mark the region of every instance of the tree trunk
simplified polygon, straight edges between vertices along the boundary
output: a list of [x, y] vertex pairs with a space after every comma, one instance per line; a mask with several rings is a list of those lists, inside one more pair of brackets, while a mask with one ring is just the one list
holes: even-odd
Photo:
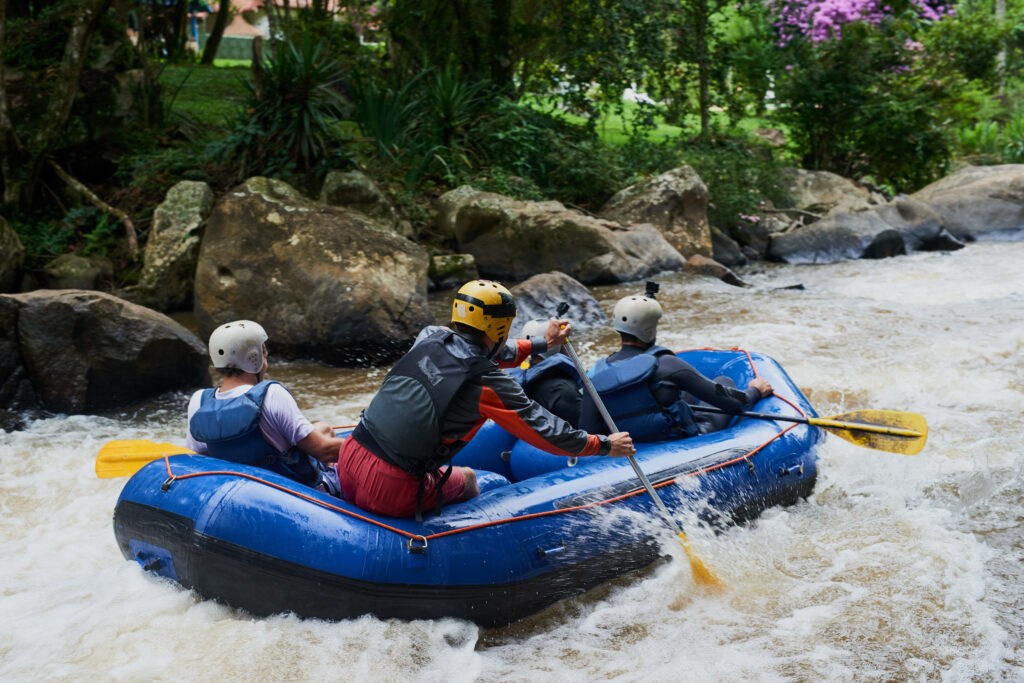
[[252, 47], [251, 70], [253, 81], [253, 88], [254, 96], [257, 102], [262, 102], [264, 95], [264, 70], [262, 48], [262, 36], [257, 36], [253, 38]]
[[274, 0], [265, 0], [265, 10], [267, 15], [269, 39], [272, 48], [274, 42], [277, 38], [278, 28], [277, 24], [278, 20], [274, 6]]
[[74, 99], [78, 91], [80, 78], [88, 53], [88, 48], [100, 18], [112, 0], [82, 0], [73, 21], [64, 49], [63, 59], [53, 80], [53, 93], [39, 129], [30, 141], [25, 152], [28, 163], [27, 181], [20, 191], [19, 203], [26, 208], [30, 205], [34, 189], [42, 167], [59, 137], [70, 113]]
[[173, 24], [172, 39], [172, 44], [169, 48], [168, 61], [175, 61], [184, 57], [185, 51], [185, 45], [187, 38], [188, 0], [178, 0], [174, 7], [172, 20]]
[[492, 0], [491, 5], [489, 33], [490, 37], [489, 53], [490, 59], [490, 78], [500, 93], [511, 95], [514, 91], [514, 82], [513, 78], [514, 66], [511, 54], [510, 27], [512, 4], [512, 0]]
[[25, 18], [30, 16], [31, 12], [30, 4], [29, 0], [0, 0], [1, 3], [6, 5], [6, 15], [11, 18]]
[[10, 119], [6, 93], [5, 64], [6, 14], [7, 4], [5, 0], [0, 0], [0, 146], [0, 156], [0, 172], [3, 184], [3, 203], [12, 205], [17, 204], [21, 191], [21, 185], [15, 177], [21, 167], [22, 150]]
[[[485, 73], [481, 57], [482, 50], [479, 37], [476, 30], [472, 23], [470, 13], [470, 1], [451, 0], [451, 7], [454, 13], [461, 37], [469, 48], [469, 55], [461, 54], [461, 65], [462, 72], [478, 78]], [[432, 60], [437, 55], [429, 55], [428, 59]]]
[[695, 7], [695, 40], [698, 57], [699, 108], [700, 114], [700, 138], [706, 140], [710, 135], [710, 89], [709, 85], [710, 77], [710, 57], [708, 53], [707, 34], [709, 16], [707, 0], [696, 0]]
[[[1005, 93], [1007, 58], [1007, 41], [1003, 40], [999, 51], [996, 58], [996, 62], [998, 71], [999, 87], [999, 94]], [[1006, 10], [1006, 4], [1005, 0], [995, 0], [995, 17], [998, 22], [1002, 23], [1005, 18]]]
[[230, 0], [222, 0], [216, 16], [212, 32], [209, 36], [202, 55], [201, 64], [208, 65], [213, 64], [215, 58], [229, 18], [232, 13]]

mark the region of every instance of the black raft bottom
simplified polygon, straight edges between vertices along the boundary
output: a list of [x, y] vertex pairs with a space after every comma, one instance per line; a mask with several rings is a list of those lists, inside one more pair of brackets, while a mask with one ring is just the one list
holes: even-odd
[[643, 540], [581, 561], [563, 569], [521, 582], [496, 585], [446, 586], [377, 583], [340, 576], [276, 558], [194, 531], [191, 519], [138, 503], [122, 500], [114, 511], [114, 532], [124, 557], [134, 559], [130, 548], [132, 540], [159, 547], [173, 559], [173, 568], [179, 582], [204, 596], [260, 616], [292, 612], [302, 617], [338, 620], [372, 614], [380, 618], [431, 619], [446, 617], [466, 619], [487, 628], [504, 626], [536, 612], [565, 597], [579, 594], [613, 577], [650, 564], [661, 555], [654, 540]]
[[[302, 617], [337, 620], [372, 614], [380, 618], [429, 619], [448, 617], [470, 620], [486, 628], [502, 627], [537, 612], [566, 597], [579, 594], [610, 579], [646, 566], [662, 555], [656, 539], [642, 539], [526, 581], [496, 585], [448, 586], [376, 583], [325, 572], [277, 558], [195, 531], [191, 519], [150, 506], [122, 500], [114, 511], [114, 532], [125, 558], [146, 561], [132, 555], [132, 542], [152, 545], [171, 560], [152, 564], [154, 573], [172, 577], [201, 595], [260, 616], [292, 612]], [[742, 502], [731, 512], [732, 522], [751, 518], [770, 505], [791, 503], [810, 494], [814, 485], [813, 476], [769, 499]]]

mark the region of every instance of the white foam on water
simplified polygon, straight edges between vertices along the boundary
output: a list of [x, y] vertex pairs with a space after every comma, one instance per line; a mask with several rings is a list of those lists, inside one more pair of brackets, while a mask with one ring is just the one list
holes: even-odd
[[[111, 531], [111, 516], [123, 479], [100, 480], [92, 473], [95, 456], [106, 440], [139, 438], [183, 443], [185, 393], [169, 396], [139, 408], [105, 416], [56, 417], [0, 437], [0, 680], [324, 680], [328, 679], [445, 681], [688, 680], [731, 681], [1024, 679], [1024, 606], [1019, 595], [1024, 576], [1024, 445], [1024, 295], [1022, 243], [978, 243], [951, 254], [929, 254], [815, 267], [762, 266], [740, 274], [755, 286], [748, 291], [680, 274], [664, 278], [661, 299], [667, 312], [658, 341], [674, 348], [737, 346], [766, 353], [779, 361], [823, 416], [870, 407], [923, 413], [930, 425], [929, 445], [916, 457], [871, 451], [830, 436], [822, 449], [817, 488], [809, 500], [785, 509], [771, 509], [755, 522], [714, 533], [691, 520], [681, 519], [695, 551], [729, 583], [724, 594], [709, 593], [694, 584], [685, 555], [661, 519], [611, 514], [594, 523], [643, 526], [660, 534], [671, 560], [612, 582], [505, 629], [489, 632], [456, 620], [404, 622], [366, 617], [336, 624], [285, 616], [258, 620], [151, 577], [120, 556]], [[277, 370], [312, 419], [352, 424], [387, 370], [344, 371], [291, 362]], [[611, 349], [613, 335], [591, 330], [578, 336], [577, 349], [591, 363]], [[639, 284], [597, 290], [605, 309]], [[803, 291], [773, 288], [803, 282]]]

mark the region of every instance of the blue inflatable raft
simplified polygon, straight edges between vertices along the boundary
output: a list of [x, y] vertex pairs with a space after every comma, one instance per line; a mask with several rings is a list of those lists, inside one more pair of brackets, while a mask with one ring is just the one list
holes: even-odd
[[[114, 512], [114, 532], [122, 553], [150, 572], [256, 615], [293, 612], [301, 616], [338, 620], [366, 614], [407, 619], [457, 617], [491, 627], [507, 624], [616, 576], [648, 564], [661, 555], [660, 545], [671, 533], [625, 458], [591, 457], [571, 460], [541, 452], [488, 423], [456, 461], [478, 469], [482, 495], [470, 501], [446, 506], [441, 514], [423, 520], [383, 518], [264, 470], [197, 455], [174, 456], [149, 463], [127, 481]], [[751, 518], [769, 506], [791, 503], [812, 493], [816, 475], [816, 450], [823, 432], [807, 425], [739, 418], [727, 430], [679, 441], [638, 445], [637, 460], [673, 514], [692, 510], [713, 523], [729, 523]], [[814, 417], [813, 409], [782, 369], [770, 357], [741, 351], [696, 350], [678, 354], [708, 376], [725, 374], [744, 387], [756, 374], [770, 381], [777, 394], [757, 404], [759, 412]]]

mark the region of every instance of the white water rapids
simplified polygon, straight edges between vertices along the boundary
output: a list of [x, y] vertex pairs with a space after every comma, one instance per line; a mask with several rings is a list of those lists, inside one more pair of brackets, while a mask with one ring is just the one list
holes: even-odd
[[[665, 529], [665, 549], [674, 559], [598, 588], [505, 629], [490, 632], [457, 620], [402, 622], [367, 617], [335, 624], [286, 616], [258, 620], [146, 575], [119, 554], [110, 519], [123, 479], [97, 480], [92, 465], [102, 443], [119, 438], [183, 442], [185, 393], [168, 396], [120, 414], [50, 418], [0, 438], [0, 680], [163, 680], [558, 681], [604, 679], [629, 681], [1024, 680], [1024, 445], [1024, 242], [984, 242], [951, 254], [931, 253], [826, 266], [761, 265], [740, 274], [755, 287], [746, 290], [679, 274], [661, 278], [665, 317], [658, 342], [673, 348], [737, 347], [764, 352], [779, 361], [823, 416], [868, 407], [923, 413], [931, 429], [926, 450], [914, 457], [867, 450], [829, 436], [820, 456], [818, 484], [811, 499], [718, 534], [690, 525], [687, 533], [698, 552], [730, 585], [721, 595], [696, 588], [681, 549]], [[342, 370], [301, 363], [273, 366], [270, 373], [288, 384], [309, 416], [341, 425], [353, 423], [384, 376], [384, 370]], [[578, 349], [589, 364], [612, 349], [613, 334], [593, 331], [578, 334]], [[595, 291], [605, 309], [641, 284]], [[800, 282], [806, 289], [779, 289]]]

